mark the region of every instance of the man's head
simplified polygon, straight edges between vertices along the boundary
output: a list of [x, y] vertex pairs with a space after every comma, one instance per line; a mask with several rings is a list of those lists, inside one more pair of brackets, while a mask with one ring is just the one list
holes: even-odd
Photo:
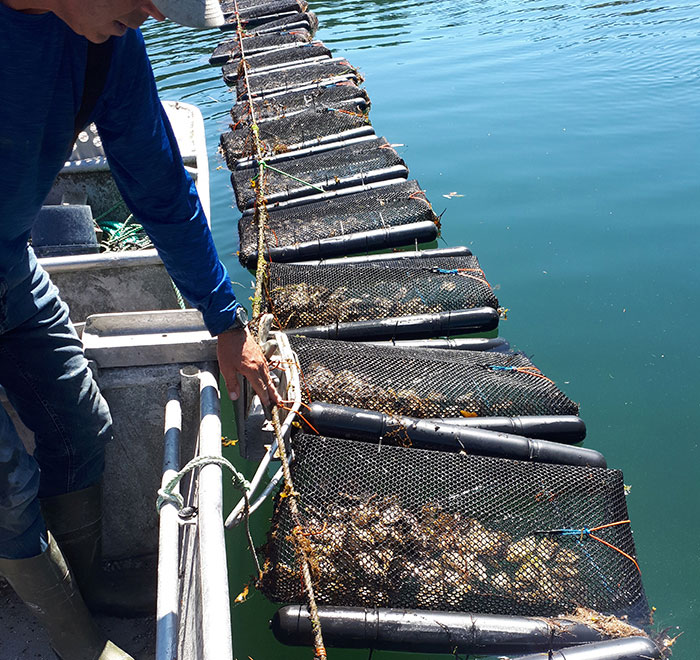
[[51, 11], [64, 21], [77, 33], [96, 43], [104, 42], [111, 36], [122, 36], [128, 28], [137, 28], [151, 16], [159, 20], [167, 18], [190, 27], [213, 27], [223, 24], [223, 17], [218, 0], [93, 0], [89, 3], [83, 0], [3, 0], [9, 5], [20, 9], [19, 5], [27, 5]]

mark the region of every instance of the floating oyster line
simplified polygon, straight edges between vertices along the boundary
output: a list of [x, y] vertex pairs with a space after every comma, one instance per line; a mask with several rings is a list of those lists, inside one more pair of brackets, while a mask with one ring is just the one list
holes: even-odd
[[[440, 221], [417, 182], [408, 180], [407, 165], [388, 141], [375, 135], [368, 116], [370, 102], [358, 71], [312, 38], [318, 22], [303, 0], [233, 1], [228, 28], [237, 30], [237, 38], [219, 45], [210, 59], [237, 94], [230, 130], [220, 138], [239, 210], [240, 261], [249, 268], [257, 264], [254, 313], [272, 313], [278, 331], [287, 331], [295, 356], [282, 370], [297, 373], [304, 401], [292, 425], [315, 431], [303, 408], [321, 401], [359, 411], [377, 411], [396, 421], [410, 415], [417, 421], [440, 418], [435, 424], [482, 416], [578, 415], [578, 406], [526, 357], [512, 351], [507, 343], [493, 343], [493, 353], [416, 348], [411, 350], [339, 341], [347, 327], [354, 342], [370, 339], [370, 322], [384, 327], [375, 339], [395, 341], [418, 314], [490, 308], [497, 315], [491, 329], [505, 316], [476, 257], [451, 265], [436, 256], [417, 267], [401, 264], [387, 285], [378, 264], [338, 260], [336, 274], [323, 259], [428, 243], [437, 236]], [[499, 611], [498, 603], [526, 610], [533, 616], [566, 616], [607, 638], [645, 636], [645, 632], [624, 621], [630, 613], [641, 622], [649, 617], [625, 506], [621, 475], [608, 495], [614, 504], [594, 511], [589, 526], [510, 530], [508, 520], [518, 512], [503, 510], [496, 519], [429, 499], [408, 510], [397, 493], [385, 493], [378, 482], [363, 495], [344, 489], [342, 480], [329, 489], [336, 499], [318, 502], [315, 498], [332, 478], [333, 467], [300, 450], [307, 437], [299, 434], [288, 443], [296, 455], [290, 466], [296, 487], [285, 486], [277, 496], [261, 589], [274, 600], [303, 602], [299, 571], [309, 571], [320, 606], [309, 629], [318, 633], [330, 607], [407, 608], [461, 612]], [[270, 427], [263, 422], [259, 402], [237, 408], [242, 454], [253, 456]], [[517, 462], [538, 470], [606, 470], [603, 456], [587, 449], [573, 465], [536, 465], [532, 450], [528, 462], [489, 458], [522, 477]], [[430, 322], [415, 337], [454, 336], [469, 332], [467, 325], [456, 328]], [[401, 423], [379, 439], [379, 457], [392, 450], [418, 452], [427, 450], [386, 445], [391, 433], [401, 436]], [[553, 510], [562, 506], [557, 494], [544, 488], [532, 497]], [[600, 551], [621, 573], [613, 580], [594, 556]], [[327, 438], [357, 457], [365, 450], [337, 438]], [[568, 497], [585, 500], [591, 495], [582, 488]], [[290, 644], [303, 637], [299, 621], [296, 638], [279, 634]], [[641, 645], [634, 657], [648, 657], [650, 647]], [[318, 658], [326, 652], [308, 637]], [[422, 288], [421, 277], [429, 274], [434, 283]], [[291, 264], [305, 259], [321, 259], [315, 264]], [[521, 517], [533, 513], [522, 501]], [[369, 473], [373, 468], [371, 454], [364, 465]], [[299, 510], [289, 521], [291, 502]], [[654, 656], [668, 649], [660, 642]], [[476, 479], [474, 490], [488, 488]], [[349, 641], [340, 634], [333, 645]]]

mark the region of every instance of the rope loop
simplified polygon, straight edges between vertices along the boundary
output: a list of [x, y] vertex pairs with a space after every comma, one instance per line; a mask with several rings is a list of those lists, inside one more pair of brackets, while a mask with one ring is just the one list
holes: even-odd
[[158, 490], [158, 497], [156, 501], [156, 509], [159, 514], [164, 504], [174, 504], [179, 512], [184, 506], [184, 498], [178, 493], [173, 493], [173, 490], [185, 475], [194, 470], [211, 464], [218, 465], [223, 468], [227, 468], [232, 474], [232, 482], [234, 487], [246, 494], [250, 491], [250, 484], [236, 468], [224, 457], [211, 455], [196, 457], [190, 461], [180, 470], [173, 477], [166, 485]]

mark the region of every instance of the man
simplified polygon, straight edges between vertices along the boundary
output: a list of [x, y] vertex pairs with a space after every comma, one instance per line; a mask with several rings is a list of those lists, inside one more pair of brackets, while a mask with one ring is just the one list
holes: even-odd
[[27, 455], [7, 414], [0, 408], [0, 571], [47, 628], [53, 648], [62, 660], [123, 660], [131, 657], [106, 640], [93, 623], [80, 592], [94, 609], [119, 610], [118, 584], [105, 590], [99, 581], [100, 521], [100, 484], [104, 461], [104, 443], [112, 435], [110, 414], [89, 372], [80, 343], [68, 319], [68, 310], [27, 244], [32, 222], [69, 152], [76, 132], [92, 121], [96, 123], [116, 181], [130, 209], [149, 234], [177, 287], [202, 313], [207, 329], [218, 338], [218, 361], [232, 398], [238, 397], [237, 373], [247, 377], [265, 405], [280, 403], [261, 350], [248, 331], [225, 268], [219, 260], [193, 183], [183, 168], [172, 131], [160, 104], [139, 27], [150, 16], [203, 27], [222, 23], [218, 0], [0, 0], [0, 94], [0, 155], [3, 189], [0, 199], [0, 383], [24, 423], [35, 433], [35, 456]]

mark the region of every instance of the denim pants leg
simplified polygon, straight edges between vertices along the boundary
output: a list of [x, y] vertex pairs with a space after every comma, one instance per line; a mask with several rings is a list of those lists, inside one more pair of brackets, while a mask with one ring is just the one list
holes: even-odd
[[100, 480], [104, 467], [104, 443], [111, 438], [111, 419], [108, 408], [93, 379], [83, 352], [81, 343], [68, 317], [68, 308], [59, 298], [57, 289], [37, 262], [30, 248], [27, 254], [30, 275], [14, 285], [4, 285], [5, 293], [0, 302], [0, 384], [5, 388], [8, 398], [25, 425], [34, 432], [36, 447], [33, 458], [26, 454], [6, 414], [0, 414], [0, 556], [13, 559], [34, 556], [45, 548], [45, 533], [37, 499], [84, 489]]

